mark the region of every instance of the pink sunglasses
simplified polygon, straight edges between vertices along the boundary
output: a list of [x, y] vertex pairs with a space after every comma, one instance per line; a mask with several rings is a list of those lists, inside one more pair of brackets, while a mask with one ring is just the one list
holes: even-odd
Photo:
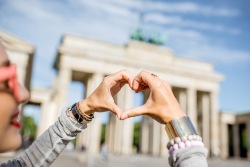
[[5, 81], [7, 81], [8, 87], [12, 92], [16, 100], [18, 100], [19, 96], [19, 86], [17, 78], [16, 65], [12, 64], [10, 65], [5, 67], [1, 67], [0, 70], [0, 82]]

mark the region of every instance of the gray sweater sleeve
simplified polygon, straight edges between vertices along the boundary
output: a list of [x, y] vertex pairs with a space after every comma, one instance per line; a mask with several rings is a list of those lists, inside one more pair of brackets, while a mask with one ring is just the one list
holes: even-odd
[[63, 111], [57, 121], [51, 126], [27, 149], [18, 157], [12, 160], [10, 160], [6, 163], [5, 164], [1, 164], [0, 167], [30, 167], [34, 166], [37, 167], [48, 166], [52, 164], [53, 162], [65, 148], [70, 141], [76, 138], [76, 135], [88, 126], [85, 124], [80, 124], [78, 123], [67, 115], [67, 111]]
[[169, 159], [169, 163], [171, 167], [206, 167], [208, 166], [206, 156], [207, 158], [207, 150], [205, 147], [197, 146], [192, 146], [190, 147], [176, 150], [171, 153]]

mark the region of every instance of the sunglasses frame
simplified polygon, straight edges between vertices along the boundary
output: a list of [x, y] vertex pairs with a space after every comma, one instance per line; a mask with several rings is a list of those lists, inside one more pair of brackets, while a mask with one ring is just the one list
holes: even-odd
[[19, 86], [18, 82], [17, 75], [16, 65], [12, 64], [11, 65], [3, 67], [0, 68], [0, 82], [7, 81], [7, 85], [9, 89], [10, 89], [14, 96], [17, 101], [19, 98]]

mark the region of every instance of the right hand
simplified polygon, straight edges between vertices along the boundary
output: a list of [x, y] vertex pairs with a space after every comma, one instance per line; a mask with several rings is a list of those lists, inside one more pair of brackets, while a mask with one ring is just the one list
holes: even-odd
[[135, 78], [132, 87], [132, 89], [136, 91], [137, 93], [143, 90], [150, 89], [150, 94], [145, 104], [139, 107], [130, 109], [126, 111], [122, 114], [120, 119], [123, 120], [128, 118], [131, 117], [142, 115], [146, 115], [151, 117], [157, 121], [162, 124], [165, 124], [173, 119], [178, 117], [185, 116], [185, 114], [182, 110], [171, 89], [171, 88], [167, 82], [160, 79], [160, 78], [145, 71], [141, 71]]
[[128, 84], [131, 88], [132, 86], [134, 76], [127, 70], [122, 70], [118, 72], [108, 76], [104, 78], [104, 79], [92, 94], [85, 99], [79, 102], [79, 105], [81, 114], [85, 113], [86, 114], [90, 114], [96, 112], [112, 111], [119, 119], [120, 117], [122, 112], [120, 108], [115, 104], [114, 97], [121, 89], [125, 84]]

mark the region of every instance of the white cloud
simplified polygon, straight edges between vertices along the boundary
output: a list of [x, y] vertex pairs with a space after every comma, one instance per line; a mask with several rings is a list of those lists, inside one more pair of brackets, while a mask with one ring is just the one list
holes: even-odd
[[228, 17], [232, 17], [237, 16], [241, 13], [239, 11], [235, 9], [223, 8], [205, 5], [201, 5], [193, 2], [180, 2], [173, 3], [157, 2], [159, 3], [150, 2], [153, 4], [149, 5], [155, 10], [159, 10], [172, 13], [195, 14], [199, 14], [207, 16], [213, 16]]
[[168, 32], [168, 38], [167, 45], [172, 49], [173, 49], [176, 54], [184, 57], [201, 60], [208, 61], [209, 61], [216, 64], [235, 64], [245, 62], [249, 62], [250, 64], [250, 52], [228, 48], [223, 47], [223, 46], [216, 45], [216, 43], [210, 41], [208, 38], [201, 34], [196, 32], [197, 31], [191, 31], [176, 29], [167, 29], [166, 32]]
[[180, 24], [182, 22], [182, 18], [179, 16], [169, 16], [158, 13], [151, 13], [149, 14], [145, 14], [144, 17], [144, 21], [148, 22], [152, 22], [160, 24]]
[[197, 49], [193, 48], [187, 48], [187, 46], [184, 53], [183, 51], [183, 56], [184, 54], [187, 56], [191, 58], [197, 59], [202, 59], [210, 61], [213, 63], [220, 64], [233, 64], [245, 62], [249, 62], [250, 60], [250, 53], [248, 52], [241, 51], [229, 49], [230, 48], [222, 48], [217, 46], [211, 45], [203, 45], [201, 44], [196, 46], [198, 47]]
[[[142, 9], [142, 8], [146, 6], [144, 5], [148, 3], [149, 2], [142, 0], [106, 0], [105, 3], [109, 3], [115, 5], [122, 6], [128, 8], [138, 9]], [[99, 1], [103, 2], [102, 0]]]
[[169, 28], [165, 30], [165, 33], [170, 35], [171, 36], [175, 37], [173, 38], [178, 37], [178, 39], [185, 38], [183, 39], [187, 38], [197, 41], [206, 41], [207, 39], [200, 33], [196, 31], [190, 30], [185, 30], [177, 28]]
[[172, 13], [193, 14], [199, 14], [207, 16], [231, 17], [234, 17], [240, 15], [240, 11], [236, 9], [232, 8], [228, 8], [209, 5], [203, 5], [193, 2], [176, 2], [172, 3], [168, 2], [151, 1], [137, 0], [138, 1], [130, 0], [109, 0], [104, 2], [107, 3], [107, 2], [122, 6], [136, 9], [142, 12], [153, 11], [158, 11]]
[[108, 1], [94, 0], [93, 1], [85, 0], [81, 1], [69, 0], [70, 3], [74, 3], [79, 5], [80, 6], [86, 6], [90, 8], [92, 8], [93, 11], [105, 14], [105, 15], [102, 16], [108, 15], [106, 14], [111, 15], [114, 17], [124, 17], [129, 18], [133, 20], [138, 20], [139, 15], [136, 13], [130, 10], [130, 9], [123, 6], [118, 6], [113, 4]]
[[162, 14], [158, 12], [159, 13], [154, 13], [146, 14], [144, 18], [145, 23], [146, 22], [160, 24], [163, 26], [164, 26], [168, 25], [181, 27], [186, 28], [192, 28], [196, 29], [212, 31], [219, 32], [226, 32], [232, 34], [237, 34], [241, 32], [239, 30], [235, 28], [231, 28], [225, 27], [219, 24], [215, 24], [209, 23], [186, 20], [179, 16], [170, 16]]
[[[47, 19], [57, 19], [59, 18], [57, 14], [48, 10], [48, 4], [41, 2], [43, 1], [34, 0], [30, 0], [29, 3], [25, 3], [22, 1], [9, 0], [8, 3], [8, 7], [13, 11], [17, 12], [17, 13], [25, 16], [31, 19], [35, 19], [37, 20], [42, 19], [46, 20]], [[56, 6], [56, 4], [52, 2], [51, 5]]]

